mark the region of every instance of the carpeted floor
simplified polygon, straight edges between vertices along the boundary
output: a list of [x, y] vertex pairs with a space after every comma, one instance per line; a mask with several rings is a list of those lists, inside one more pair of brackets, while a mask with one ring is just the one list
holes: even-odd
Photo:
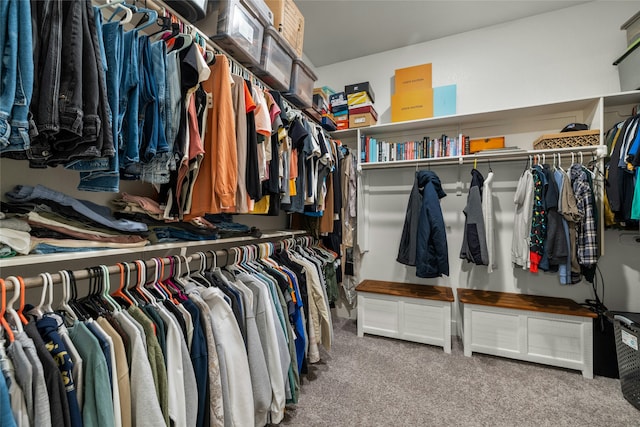
[[321, 363], [311, 366], [309, 374], [303, 377], [299, 403], [288, 408], [283, 425], [294, 426], [537, 426], [640, 426], [640, 412], [622, 397], [619, 380], [599, 377], [592, 380], [584, 379], [580, 372], [476, 354], [470, 358], [464, 357], [461, 343], [455, 339], [451, 355], [444, 354], [442, 348], [373, 336], [357, 337], [355, 320], [334, 319], [334, 345], [329, 354], [323, 353]]

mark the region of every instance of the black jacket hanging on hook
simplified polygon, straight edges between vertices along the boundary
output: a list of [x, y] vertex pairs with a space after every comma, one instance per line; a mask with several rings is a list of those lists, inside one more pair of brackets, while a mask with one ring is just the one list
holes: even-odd
[[482, 207], [482, 190], [484, 178], [480, 172], [474, 168], [471, 172], [472, 178], [466, 206], [464, 210], [465, 218], [465, 224], [462, 247], [460, 253], [460, 258], [472, 262], [477, 265], [488, 265], [488, 254]]
[[416, 267], [416, 273], [417, 277], [431, 278], [449, 275], [448, 250], [445, 226], [439, 200], [447, 195], [442, 188], [439, 177], [433, 171], [417, 171], [416, 176], [409, 200], [397, 258], [400, 263]]

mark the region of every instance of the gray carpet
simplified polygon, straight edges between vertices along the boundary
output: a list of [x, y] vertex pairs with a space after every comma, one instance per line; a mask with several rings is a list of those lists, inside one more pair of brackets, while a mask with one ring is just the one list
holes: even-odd
[[363, 338], [357, 338], [355, 321], [334, 318], [334, 345], [329, 354], [323, 353], [321, 363], [311, 366], [309, 374], [303, 377], [299, 403], [288, 408], [282, 425], [293, 426], [586, 426], [640, 426], [640, 412], [622, 397], [619, 380], [599, 377], [592, 380], [584, 379], [580, 372], [476, 354], [469, 358], [464, 356], [461, 343], [454, 339], [452, 354], [447, 355], [438, 347], [367, 335]]

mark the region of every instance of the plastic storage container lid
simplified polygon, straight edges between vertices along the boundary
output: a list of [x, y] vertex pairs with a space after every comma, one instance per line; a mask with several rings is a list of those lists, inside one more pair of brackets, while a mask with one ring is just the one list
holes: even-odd
[[263, 25], [266, 28], [274, 25], [274, 17], [273, 13], [266, 3], [262, 0], [240, 0], [247, 8], [249, 10], [254, 13], [254, 14]]
[[260, 60], [262, 50], [264, 26], [243, 3], [238, 0], [225, 0], [210, 3], [214, 8], [207, 19], [208, 27], [215, 26], [217, 31], [209, 37], [213, 40], [229, 53], [232, 57], [242, 64], [249, 65], [258, 64]]

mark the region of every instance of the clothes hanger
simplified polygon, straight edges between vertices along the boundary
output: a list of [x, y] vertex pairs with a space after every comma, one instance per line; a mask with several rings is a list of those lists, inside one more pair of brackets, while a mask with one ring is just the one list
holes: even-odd
[[146, 279], [146, 266], [144, 262], [140, 260], [133, 261], [136, 266], [137, 273], [137, 281], [133, 289], [136, 295], [140, 298], [140, 302], [143, 304], [151, 304], [151, 299], [147, 295], [145, 290], [144, 292], [142, 284]]
[[[181, 281], [182, 271], [182, 256], [172, 256], [170, 259], [172, 260], [171, 265], [170, 277], [164, 282], [169, 290], [173, 290], [173, 299], [175, 304], [179, 304], [181, 301], [185, 301], [188, 299], [184, 293], [184, 286]], [[186, 257], [185, 258], [185, 262], [187, 262]]]
[[5, 308], [6, 314], [8, 314], [10, 318], [13, 322], [13, 326], [19, 334], [23, 332], [22, 321], [20, 317], [12, 305], [20, 298], [21, 292], [21, 287], [20, 282], [16, 276], [10, 276], [6, 278], [6, 282], [11, 282], [14, 288], [14, 293], [10, 301], [8, 301]]
[[58, 272], [62, 279], [62, 288], [63, 298], [58, 307], [66, 314], [70, 317], [73, 322], [79, 320], [77, 315], [70, 305], [68, 304], [69, 300], [70, 286], [70, 277], [67, 271], [63, 270]]
[[102, 298], [110, 307], [112, 312], [116, 312], [121, 310], [121, 306], [117, 302], [117, 301], [113, 299], [109, 292], [111, 287], [110, 284], [110, 276], [108, 267], [105, 265], [99, 265], [102, 270], [102, 281], [103, 287]]
[[41, 293], [41, 297], [38, 305], [35, 306], [32, 310], [35, 316], [39, 319], [43, 317], [43, 307], [49, 286], [50, 286], [50, 280], [51, 276], [46, 277], [45, 273], [40, 273], [39, 276], [42, 280], [43, 283]]
[[[118, 263], [117, 265], [120, 271], [120, 279], [118, 288], [112, 293], [112, 297], [119, 298], [127, 303], [129, 306], [133, 305], [137, 305], [137, 302], [128, 295], [128, 291], [126, 291], [127, 286], [125, 286], [125, 282], [128, 286], [129, 279], [130, 269], [127, 263]], [[126, 266], [126, 275], [125, 272], [125, 264]]]
[[[172, 51], [170, 52], [175, 52], [177, 53], [186, 49], [190, 47], [193, 43], [193, 36], [189, 34], [182, 33], [180, 34], [179, 34], [173, 38], [174, 42], [174, 48], [170, 50]], [[179, 47], [175, 47], [175, 43], [179, 42], [177, 41], [181, 41], [182, 43]]]
[[[196, 286], [202, 286], [198, 282], [193, 279], [191, 273], [189, 264], [192, 259], [192, 257], [187, 258], [186, 256], [179, 256], [180, 259], [184, 258], [184, 264], [186, 272], [184, 275], [181, 273], [174, 277], [174, 280], [177, 285], [181, 286], [184, 291], [187, 287], [191, 285]], [[182, 292], [181, 294], [184, 299], [188, 298]]]
[[118, 21], [121, 26], [130, 23], [133, 17], [133, 10], [134, 6], [128, 5], [123, 1], [114, 2], [114, 5], [119, 5], [114, 11], [107, 21], [107, 22], [111, 22], [116, 15], [122, 11], [126, 14]]
[[252, 249], [252, 245], [246, 245], [241, 248], [241, 257], [240, 264], [251, 274], [255, 274], [260, 270], [256, 266], [252, 264], [251, 253]]
[[176, 257], [170, 255], [169, 260], [169, 276], [165, 279], [161, 279], [159, 282], [160, 286], [164, 289], [169, 299], [174, 305], [178, 305], [180, 302], [179, 298], [179, 294], [175, 285], [173, 282], [173, 279], [175, 272]]
[[158, 22], [158, 15], [157, 11], [150, 9], [138, 7], [136, 14], [142, 13], [143, 15], [133, 28], [137, 31], [140, 31], [153, 25]]
[[157, 35], [161, 33], [163, 33], [167, 31], [172, 30], [172, 22], [170, 17], [166, 16], [162, 15], [164, 16], [159, 16], [156, 21], [156, 23], [159, 27], [159, 29], [153, 33], [149, 34], [149, 38], [155, 37]]
[[17, 311], [18, 316], [23, 324], [27, 324], [28, 322], [27, 318], [24, 316], [25, 300], [25, 293], [26, 295], [25, 289], [26, 289], [24, 281], [22, 277], [20, 276], [16, 276], [19, 284], [20, 286], [20, 303], [19, 307]]
[[156, 263], [156, 273], [154, 286], [157, 291], [163, 296], [163, 301], [168, 300], [176, 304], [175, 300], [172, 297], [171, 293], [164, 283], [163, 279], [164, 275], [165, 261], [161, 258], [154, 258], [154, 262]]
[[14, 342], [15, 338], [10, 326], [5, 317], [6, 307], [7, 307], [6, 294], [6, 284], [4, 280], [0, 278], [0, 290], [1, 294], [0, 309], [0, 325], [5, 332], [10, 343]]
[[52, 309], [53, 297], [53, 290], [54, 286], [53, 285], [54, 283], [53, 278], [51, 274], [47, 272], [43, 273], [45, 274], [49, 281], [49, 286], [48, 299], [46, 304], [43, 308], [43, 313], [45, 314], [54, 312], [53, 307]]
[[91, 315], [78, 297], [77, 283], [74, 272], [70, 270], [66, 270], [69, 275], [70, 279], [71, 298], [69, 302], [78, 316], [79, 321], [86, 321], [90, 319]]
[[240, 251], [237, 247], [233, 247], [229, 249], [225, 249], [228, 254], [227, 258], [230, 259], [231, 250], [233, 253], [233, 259], [231, 263], [227, 262], [225, 269], [233, 274], [242, 273], [251, 274], [240, 264], [241, 255]]
[[89, 322], [109, 311], [105, 303], [101, 298], [102, 294], [103, 282], [101, 267], [92, 267], [86, 269], [89, 273], [89, 293], [84, 297], [79, 300], [80, 305], [85, 308], [89, 315], [84, 321]]
[[566, 172], [565, 171], [562, 166], [562, 162], [561, 153], [557, 153], [558, 157], [558, 170], [559, 168], [562, 172]]
[[102, 9], [108, 7], [112, 7], [122, 3], [124, 3], [125, 0], [105, 0], [107, 1], [103, 4], [102, 4], [95, 6], [99, 9]]
[[206, 269], [206, 254], [203, 252], [197, 252], [196, 254], [198, 257], [198, 269], [192, 272], [189, 276], [191, 283], [196, 284], [203, 287], [209, 287], [214, 286], [203, 274]]
[[166, 296], [162, 290], [160, 290], [158, 285], [159, 277], [161, 277], [161, 268], [157, 258], [152, 258], [150, 262], [153, 262], [155, 267], [153, 271], [153, 275], [150, 281], [145, 283], [144, 288], [146, 291], [154, 296], [155, 302], [166, 300]]

